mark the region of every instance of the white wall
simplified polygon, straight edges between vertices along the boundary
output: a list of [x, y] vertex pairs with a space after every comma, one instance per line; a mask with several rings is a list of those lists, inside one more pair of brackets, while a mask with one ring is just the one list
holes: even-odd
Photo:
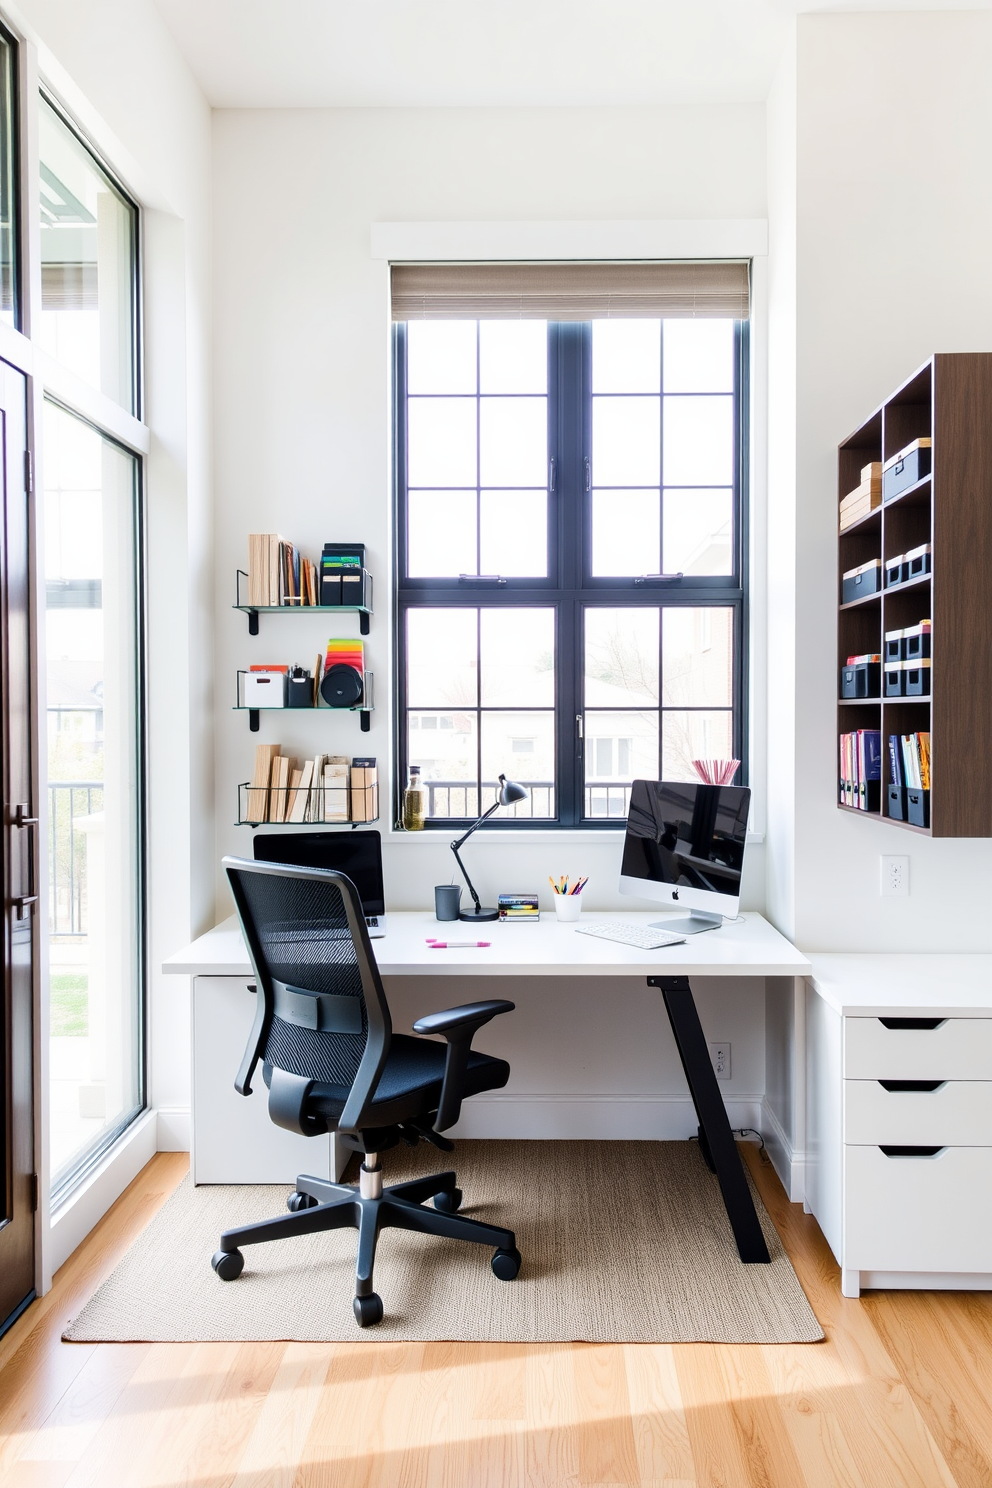
[[[795, 926], [783, 907], [782, 922], [804, 950], [992, 950], [992, 841], [928, 840], [880, 823], [854, 820], [835, 809], [836, 444], [932, 352], [992, 350], [992, 284], [988, 271], [992, 223], [989, 160], [992, 155], [992, 15], [973, 13], [803, 15], [798, 21], [795, 61], [795, 442], [795, 543], [782, 556], [782, 585], [796, 566], [795, 660], [781, 693], [795, 689], [795, 731], [769, 809], [782, 828], [769, 836], [770, 884], [787, 883], [790, 834], [795, 854]], [[769, 112], [771, 253], [784, 277], [788, 252], [789, 108]], [[878, 860], [881, 853], [910, 855], [910, 899], [881, 899]], [[787, 432], [792, 352], [784, 334], [770, 378], [774, 406]], [[791, 774], [795, 775], [795, 812], [790, 823]]]
[[[185, 1145], [188, 1134], [188, 1011], [183, 992], [156, 971], [164, 956], [209, 925], [213, 908], [212, 687], [211, 667], [213, 622], [209, 375], [210, 110], [152, 3], [145, 0], [23, 0], [18, 6], [2, 6], [4, 17], [37, 53], [39, 72], [144, 208], [145, 419], [152, 434], [146, 467], [148, 579], [148, 699], [149, 733], [148, 1096], [150, 1105], [178, 1112], [178, 1123], [159, 1122], [162, 1143]], [[113, 1175], [103, 1178], [98, 1208], [82, 1220], [47, 1246], [46, 1266], [59, 1263], [115, 1194]]]
[[[763, 218], [765, 214], [763, 109], [741, 106], [701, 110], [394, 110], [219, 112], [214, 115], [215, 374], [217, 510], [216, 708], [217, 854], [252, 851], [250, 829], [233, 827], [237, 781], [250, 778], [256, 741], [278, 741], [304, 757], [316, 748], [376, 754], [385, 777], [382, 822], [387, 906], [428, 908], [434, 883], [449, 882], [453, 866], [447, 833], [391, 834], [388, 815], [391, 726], [391, 535], [388, 265], [370, 256], [370, 227], [375, 222], [449, 222]], [[249, 639], [245, 617], [231, 612], [235, 567], [245, 565], [247, 532], [277, 527], [313, 555], [330, 538], [365, 540], [378, 589], [367, 653], [376, 677], [377, 708], [369, 735], [360, 734], [357, 719], [263, 714], [260, 734], [250, 735], [245, 715], [232, 713], [235, 670], [255, 660], [299, 661], [309, 666], [329, 633], [325, 616], [261, 619], [259, 638]], [[560, 1058], [541, 1076], [550, 1104], [486, 1110], [486, 1130], [550, 1132], [567, 1106], [576, 1129], [605, 1117], [619, 1091], [642, 1103], [645, 1131], [680, 1133], [690, 1116], [662, 1008], [658, 1008], [658, 1043], [672, 1058], [633, 1065], [623, 1037], [591, 1085], [582, 1041], [564, 1048], [561, 1026], [583, 1027], [587, 1037], [604, 1037], [603, 989], [534, 987], [526, 994], [536, 1021], [520, 1025], [529, 1038], [544, 1016], [557, 1021]], [[622, 833], [538, 833], [473, 837], [465, 858], [484, 900], [505, 889], [545, 888], [548, 873], [589, 873], [588, 903], [600, 908], [621, 904], [616, 891]], [[760, 985], [734, 1001], [714, 987], [702, 1011], [713, 1038], [734, 1038], [733, 1089], [740, 1119], [754, 1120], [764, 1078]], [[763, 903], [761, 847], [749, 849], [747, 904]], [[514, 1093], [526, 1097], [530, 1068], [523, 1048], [514, 1051]], [[397, 988], [396, 1027], [416, 1014]], [[231, 912], [227, 891], [218, 871], [217, 914]], [[339, 634], [358, 633], [354, 616], [333, 626]]]
[[[215, 376], [217, 472], [217, 709], [218, 859], [223, 851], [250, 851], [250, 831], [233, 827], [237, 780], [249, 779], [256, 740], [280, 741], [304, 756], [324, 740], [346, 752], [373, 752], [385, 768], [390, 756], [390, 515], [388, 266], [370, 257], [370, 226], [381, 221], [751, 218], [764, 216], [763, 110], [750, 106], [701, 110], [394, 110], [222, 112], [215, 114]], [[376, 676], [377, 709], [370, 735], [361, 736], [354, 718], [327, 723], [327, 714], [293, 718], [291, 728], [264, 713], [260, 735], [249, 735], [244, 717], [230, 713], [235, 669], [251, 661], [298, 659], [310, 666], [328, 632], [324, 617], [262, 620], [260, 637], [250, 642], [244, 618], [230, 612], [234, 570], [246, 560], [246, 534], [275, 526], [315, 555], [328, 537], [364, 539], [376, 579], [377, 608], [366, 650]], [[589, 902], [599, 907], [615, 903], [620, 835], [480, 837], [468, 849], [481, 893], [545, 884], [548, 873], [590, 873]], [[427, 906], [432, 883], [448, 881], [452, 865], [445, 834], [389, 840], [387, 779], [382, 794], [387, 903], [396, 908]], [[756, 845], [747, 888], [751, 905], [763, 902], [763, 871]], [[218, 873], [218, 909], [227, 912], [228, 896]], [[336, 626], [343, 634], [356, 627], [350, 616]]]

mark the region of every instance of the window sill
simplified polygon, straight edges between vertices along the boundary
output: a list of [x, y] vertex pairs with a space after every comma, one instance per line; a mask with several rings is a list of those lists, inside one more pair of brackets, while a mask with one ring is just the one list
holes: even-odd
[[[522, 829], [518, 834], [510, 825], [496, 830], [479, 829], [473, 836], [474, 840], [486, 840], [492, 843], [509, 837], [514, 843], [569, 842], [614, 842], [623, 838], [625, 829], [620, 825], [616, 829], [552, 828]], [[436, 840], [447, 841], [448, 836], [455, 837], [463, 834], [465, 828], [453, 823], [449, 828], [439, 827], [421, 831], [410, 832], [392, 828], [383, 832], [383, 841], [389, 844], [432, 842]], [[764, 832], [749, 832], [746, 840], [748, 844], [764, 843]]]

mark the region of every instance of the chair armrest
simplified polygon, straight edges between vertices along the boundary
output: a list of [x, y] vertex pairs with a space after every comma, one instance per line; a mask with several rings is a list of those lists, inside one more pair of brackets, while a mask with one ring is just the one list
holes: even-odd
[[491, 1000], [461, 1006], [426, 1015], [413, 1024], [413, 1032], [418, 1035], [439, 1034], [446, 1036], [451, 1032], [462, 1031], [470, 1035], [495, 1016], [514, 1010], [515, 1004], [505, 1000]]
[[249, 992], [256, 995], [255, 1015], [244, 1054], [235, 1081], [235, 1088], [238, 1094], [248, 1097], [252, 1092], [251, 1080], [257, 1067], [268, 1032], [271, 1019], [270, 995], [258, 994], [257, 984], [252, 983], [246, 988]]
[[498, 1015], [514, 1010], [515, 1004], [505, 1000], [492, 1000], [457, 1007], [426, 1015], [413, 1023], [413, 1033], [421, 1035], [440, 1034], [448, 1043], [442, 1088], [434, 1126], [435, 1130], [442, 1131], [456, 1123], [459, 1118], [469, 1054], [473, 1037], [477, 1029]]

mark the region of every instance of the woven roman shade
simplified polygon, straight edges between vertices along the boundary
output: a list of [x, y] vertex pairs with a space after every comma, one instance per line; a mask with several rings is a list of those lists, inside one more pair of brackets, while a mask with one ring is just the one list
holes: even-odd
[[437, 264], [396, 264], [391, 267], [392, 320], [396, 321], [466, 319], [534, 319], [554, 321], [578, 321], [625, 318], [700, 318], [747, 319], [749, 311], [749, 274], [747, 261], [711, 261], [680, 262]]

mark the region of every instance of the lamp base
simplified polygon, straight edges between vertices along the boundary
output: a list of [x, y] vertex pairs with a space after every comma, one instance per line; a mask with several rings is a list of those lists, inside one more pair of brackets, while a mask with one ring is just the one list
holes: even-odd
[[483, 907], [477, 910], [474, 906], [470, 909], [460, 910], [458, 917], [460, 921], [471, 922], [491, 922], [498, 920], [498, 910], [494, 908]]

